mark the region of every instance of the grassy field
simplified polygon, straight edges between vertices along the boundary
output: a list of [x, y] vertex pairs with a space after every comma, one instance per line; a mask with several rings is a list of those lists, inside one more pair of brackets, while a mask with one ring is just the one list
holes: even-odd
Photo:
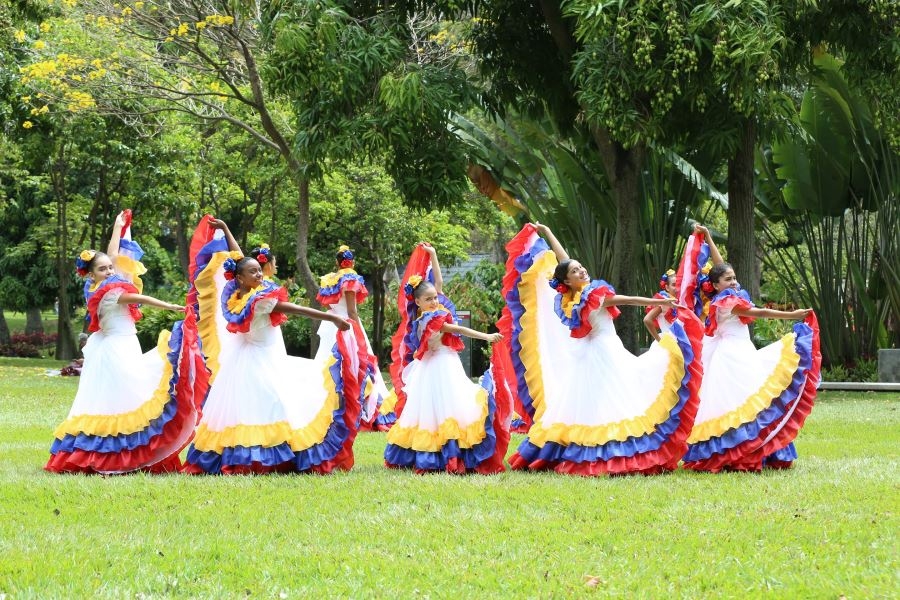
[[507, 473], [494, 477], [420, 476], [382, 468], [383, 434], [363, 433], [356, 442], [357, 467], [351, 472], [325, 476], [205, 477], [127, 475], [115, 477], [58, 476], [42, 471], [54, 427], [64, 418], [77, 387], [77, 378], [47, 377], [45, 370], [61, 363], [7, 359], [0, 361], [0, 597], [253, 597], [276, 598], [333, 597], [569, 597], [573, 596], [847, 598], [896, 597], [898, 588], [898, 449], [900, 445], [900, 399], [890, 394], [823, 393], [797, 443], [801, 458], [791, 472], [710, 475], [680, 472], [665, 476], [585, 479], [545, 474]]

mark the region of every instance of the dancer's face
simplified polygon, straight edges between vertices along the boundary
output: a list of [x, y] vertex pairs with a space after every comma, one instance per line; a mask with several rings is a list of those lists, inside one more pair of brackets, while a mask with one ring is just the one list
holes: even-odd
[[438, 296], [435, 288], [432, 286], [419, 296], [415, 297], [416, 306], [423, 312], [430, 312], [438, 309], [439, 305]]
[[677, 277], [671, 275], [668, 279], [666, 286], [666, 292], [670, 295], [674, 297], [677, 292]]
[[717, 282], [713, 283], [715, 290], [719, 292], [729, 288], [737, 290], [740, 286], [733, 269], [728, 268]]
[[263, 272], [259, 263], [255, 259], [250, 259], [243, 265], [241, 271], [234, 276], [243, 291], [252, 289], [259, 286], [263, 280]]
[[99, 255], [94, 258], [90, 274], [94, 281], [102, 281], [115, 274], [115, 269], [111, 260], [107, 255]]
[[563, 282], [570, 287], [577, 290], [581, 289], [586, 284], [590, 283], [590, 278], [586, 269], [577, 260], [572, 260], [569, 266], [568, 265], [566, 280]]

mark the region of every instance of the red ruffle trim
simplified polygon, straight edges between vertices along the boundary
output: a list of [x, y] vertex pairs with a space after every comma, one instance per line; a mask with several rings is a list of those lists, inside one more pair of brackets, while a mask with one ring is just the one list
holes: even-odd
[[356, 293], [356, 304], [362, 304], [367, 298], [369, 293], [365, 285], [358, 280], [351, 277], [345, 277], [340, 283], [339, 292], [327, 295], [317, 294], [317, 300], [320, 304], [327, 305], [332, 305], [337, 304], [340, 300], [342, 295], [348, 291]]
[[714, 455], [705, 460], [683, 464], [685, 469], [717, 473], [723, 470], [738, 471], [761, 471], [764, 457], [785, 447], [795, 439], [814, 405], [821, 373], [821, 354], [818, 322], [815, 313], [811, 313], [804, 321], [813, 330], [812, 353], [812, 360], [803, 389], [789, 418], [776, 435], [763, 446], [759, 446], [760, 440], [765, 439], [780, 425], [779, 420], [763, 429], [757, 438], [745, 442], [723, 453]]
[[[101, 287], [93, 294], [88, 302], [87, 309], [90, 319], [88, 331], [92, 333], [100, 330], [100, 320], [98, 312], [100, 302], [106, 294], [115, 289], [121, 289], [126, 293], [139, 293], [137, 289], [133, 284], [125, 282], [115, 282], [99, 286]], [[136, 304], [127, 304], [132, 321], [136, 322], [142, 318], [142, 314]]]
[[[288, 293], [284, 287], [279, 287], [270, 291], [256, 294], [251, 301], [251, 308], [245, 319], [240, 323], [233, 323], [229, 322], [226, 327], [229, 332], [236, 333], [245, 333], [249, 331], [255, 312], [255, 306], [261, 299], [273, 297], [282, 302], [288, 302]], [[273, 311], [269, 315], [270, 322], [273, 327], [280, 326], [288, 320], [287, 314]]]
[[[732, 310], [736, 307], [744, 309], [749, 309], [753, 308], [751, 303], [741, 298], [734, 296], [726, 296], [726, 297], [711, 303], [709, 317], [705, 333], [708, 336], [713, 336], [718, 327], [717, 316], [719, 309], [728, 309]], [[742, 316], [738, 316], [741, 322], [748, 325], [754, 321], [755, 317]]]
[[[419, 345], [414, 355], [414, 359], [421, 359], [428, 350], [428, 343], [432, 336], [440, 332], [440, 328], [445, 324], [454, 324], [453, 317], [449, 312], [429, 318], [431, 319], [425, 324], [425, 328], [420, 337]], [[441, 338], [442, 345], [446, 346], [457, 352], [464, 349], [464, 343], [460, 337], [451, 333], [444, 333]]]
[[[336, 457], [319, 465], [314, 471], [320, 473], [328, 473], [335, 469], [348, 471], [354, 466], [353, 444], [359, 429], [359, 422], [362, 409], [363, 395], [369, 357], [364, 333], [359, 323], [351, 319], [351, 330], [347, 332], [338, 332], [337, 337], [338, 350], [342, 356], [342, 374], [344, 411], [343, 419], [349, 433]], [[348, 342], [348, 336], [353, 340], [353, 348]]]
[[[589, 318], [591, 313], [601, 307], [602, 303], [605, 298], [614, 296], [615, 292], [605, 285], [592, 289], [589, 293], [587, 298], [583, 300], [583, 304], [579, 310], [580, 323], [578, 327], [572, 329], [570, 335], [574, 338], [582, 338], [588, 335], [592, 328]], [[617, 307], [614, 306], [605, 308], [613, 319], [617, 318], [621, 313]]]

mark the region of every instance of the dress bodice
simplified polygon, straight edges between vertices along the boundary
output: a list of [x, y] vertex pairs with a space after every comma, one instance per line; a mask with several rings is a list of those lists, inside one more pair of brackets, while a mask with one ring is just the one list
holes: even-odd
[[132, 335], [136, 334], [136, 327], [131, 313], [127, 304], [118, 304], [119, 297], [126, 291], [121, 289], [116, 289], [109, 292], [101, 299], [98, 310], [100, 322], [100, 330], [107, 335]]
[[270, 315], [278, 301], [278, 298], [270, 297], [258, 300], [256, 304], [252, 321], [248, 332], [245, 333], [245, 341], [256, 345], [267, 346], [278, 343], [282, 338], [279, 326], [273, 326], [270, 319]]

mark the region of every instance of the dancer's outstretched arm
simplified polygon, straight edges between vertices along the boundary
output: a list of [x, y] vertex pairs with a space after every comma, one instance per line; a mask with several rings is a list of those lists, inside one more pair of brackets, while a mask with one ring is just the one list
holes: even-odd
[[546, 238], [547, 241], [556, 256], [558, 261], [561, 262], [565, 260], [569, 260], [570, 257], [550, 229], [545, 225], [535, 222], [533, 224], [539, 234]]

